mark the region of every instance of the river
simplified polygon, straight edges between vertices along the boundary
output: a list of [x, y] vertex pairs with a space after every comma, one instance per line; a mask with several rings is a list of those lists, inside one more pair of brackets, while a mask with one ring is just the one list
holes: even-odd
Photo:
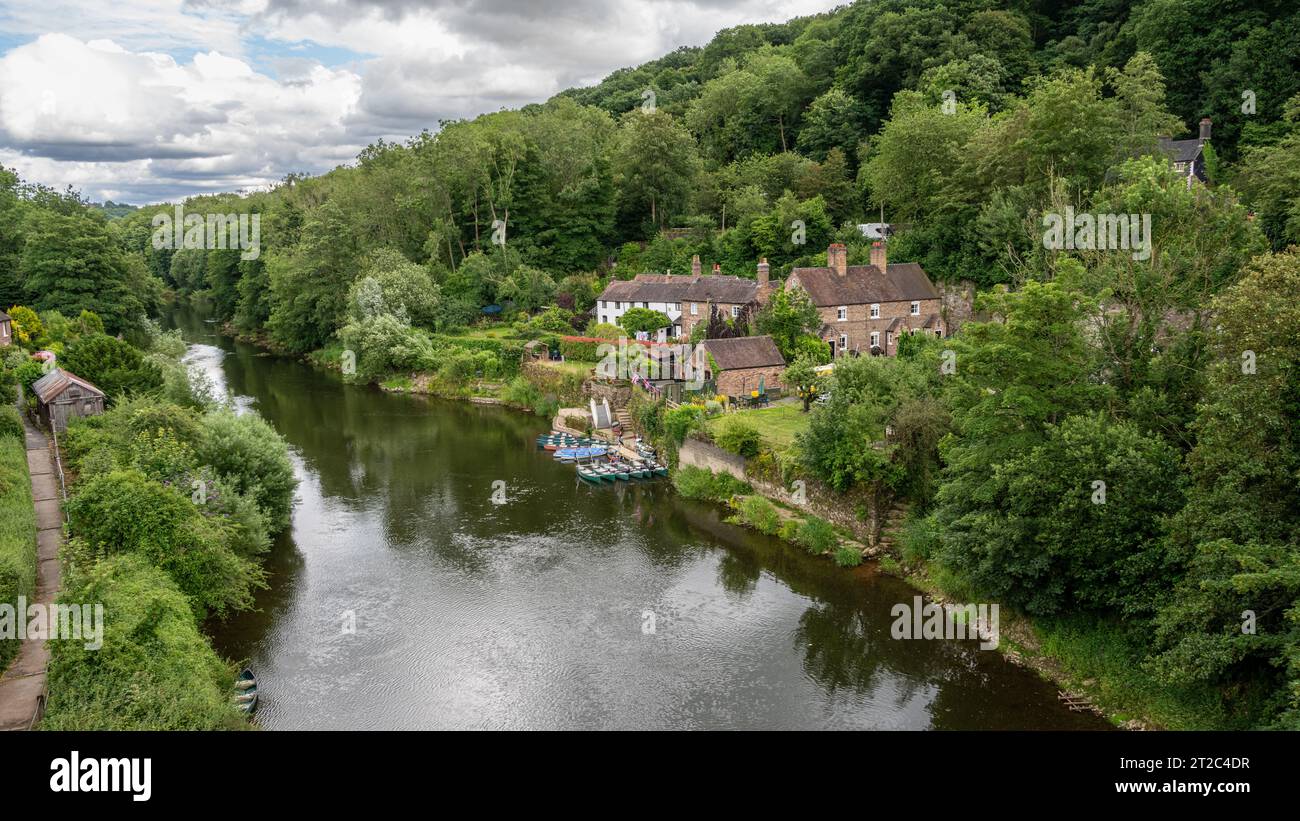
[[1057, 701], [1055, 687], [972, 641], [891, 639], [892, 605], [913, 600], [914, 588], [867, 565], [849, 572], [761, 534], [727, 524], [716, 506], [680, 500], [666, 482], [588, 486], [532, 443], [548, 422], [505, 409], [380, 392], [225, 337], [193, 309], [176, 309], [169, 318], [190, 344], [188, 358], [241, 407], [257, 409], [288, 441], [300, 483], [291, 530], [278, 538], [267, 562], [270, 586], [257, 597], [257, 608], [209, 627], [220, 654], [249, 661], [259, 677], [258, 724], [267, 729], [608, 728], [750, 729], [1097, 729], [1109, 726], [1096, 716], [1070, 712]]

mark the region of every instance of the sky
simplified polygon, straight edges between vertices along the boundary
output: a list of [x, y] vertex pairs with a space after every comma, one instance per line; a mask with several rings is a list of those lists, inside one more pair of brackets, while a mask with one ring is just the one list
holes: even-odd
[[177, 200], [199, 193], [262, 189], [292, 172], [320, 173], [353, 161], [362, 148], [380, 138], [402, 141], [440, 122], [542, 101], [567, 88], [594, 84], [619, 67], [638, 65], [683, 45], [704, 45], [720, 29], [745, 23], [776, 22], [833, 8], [840, 0], [332, 0], [0, 0], [0, 166], [15, 168], [24, 179], [62, 189], [70, 184], [91, 200], [141, 204]]

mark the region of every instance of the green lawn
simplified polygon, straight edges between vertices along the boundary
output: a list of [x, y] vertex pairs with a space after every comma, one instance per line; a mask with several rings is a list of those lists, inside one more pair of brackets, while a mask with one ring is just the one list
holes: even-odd
[[706, 423], [711, 434], [715, 433], [726, 418], [735, 418], [743, 420], [760, 431], [768, 447], [779, 452], [788, 448], [794, 441], [796, 435], [807, 428], [810, 415], [802, 412], [802, 402], [778, 405], [761, 409], [737, 411], [712, 418]]
[[578, 360], [558, 361], [543, 360], [538, 363], [546, 367], [584, 376], [589, 375], [598, 364], [594, 362], [587, 362]]

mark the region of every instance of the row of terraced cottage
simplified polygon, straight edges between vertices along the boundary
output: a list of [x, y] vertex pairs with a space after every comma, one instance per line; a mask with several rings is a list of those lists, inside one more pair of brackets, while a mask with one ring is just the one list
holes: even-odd
[[[713, 308], [732, 319], [761, 308], [776, 288], [802, 289], [818, 309], [822, 323], [817, 335], [828, 345], [831, 357], [867, 355], [894, 356], [902, 335], [922, 333], [945, 337], [940, 295], [922, 267], [916, 263], [888, 263], [885, 241], [873, 243], [869, 265], [847, 265], [847, 247], [838, 243], [828, 246], [826, 266], [793, 269], [783, 284], [772, 285], [767, 259], [758, 262], [755, 279], [721, 275], [716, 263], [712, 275], [702, 275], [699, 257], [693, 258], [691, 275], [641, 274], [630, 280], [612, 281], [600, 296], [593, 311], [599, 322], [617, 324], [620, 317], [631, 308], [645, 308], [666, 314], [671, 324], [657, 332], [658, 343], [688, 339], [698, 323], [708, 322]], [[706, 373], [704, 378], [715, 381], [719, 393], [743, 397], [762, 387], [781, 388], [779, 376], [786, 363], [769, 335], [706, 341], [702, 343], [716, 364], [718, 373]]]

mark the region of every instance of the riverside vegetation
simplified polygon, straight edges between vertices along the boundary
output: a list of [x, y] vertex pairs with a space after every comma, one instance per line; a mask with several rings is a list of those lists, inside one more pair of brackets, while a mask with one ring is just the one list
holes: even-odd
[[[64, 572], [60, 602], [102, 602], [106, 620], [102, 648], [89, 651], [77, 640], [52, 640], [48, 700], [42, 729], [214, 729], [247, 726], [229, 699], [236, 667], [217, 656], [201, 625], [252, 606], [254, 591], [266, 584], [260, 562], [274, 535], [288, 526], [296, 481], [283, 439], [255, 413], [238, 414], [208, 396], [203, 382], [176, 361], [184, 348], [176, 332], [164, 333], [148, 320], [137, 324], [143, 348], [103, 334], [93, 313], [56, 342], [47, 328], [62, 325], [58, 313], [46, 313], [40, 330], [28, 323], [27, 346], [67, 348], [62, 363], [99, 386], [108, 386], [109, 409], [100, 416], [73, 420], [60, 440], [69, 483], [68, 539], [61, 556]], [[10, 443], [23, 462], [21, 427], [11, 436], [16, 418], [0, 428], [0, 503], [6, 510], [1, 543], [4, 593], [31, 591], [35, 560], [27, 544], [33, 527], [30, 492], [18, 493]], [[24, 349], [6, 354], [5, 383], [30, 380], [33, 375]]]

